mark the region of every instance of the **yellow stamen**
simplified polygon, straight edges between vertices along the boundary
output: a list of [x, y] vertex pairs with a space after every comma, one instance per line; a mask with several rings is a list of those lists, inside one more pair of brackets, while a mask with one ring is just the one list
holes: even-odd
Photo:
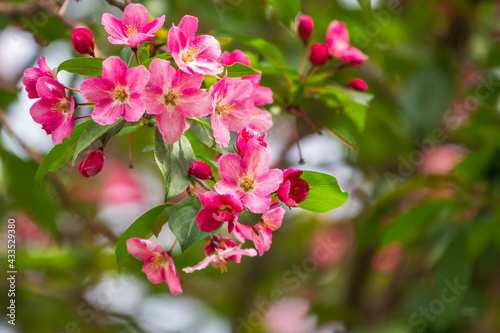
[[53, 104], [52, 108], [52, 112], [61, 112], [65, 113], [69, 112], [69, 103], [67, 102], [59, 102], [54, 104]]
[[202, 51], [199, 49], [194, 45], [185, 52], [182, 54], [181, 58], [183, 62], [189, 62], [193, 61], [196, 57], [198, 52]]
[[130, 38], [137, 34], [138, 33], [138, 29], [137, 31], [135, 23], [131, 23], [133, 24], [126, 25], [127, 30], [126, 31], [125, 33], [128, 38]]
[[260, 223], [264, 228], [265, 228], [273, 230], [273, 231], [276, 230], [277, 227], [276, 224], [272, 224], [273, 220], [272, 218], [267, 218], [258, 223]]
[[230, 104], [219, 105], [220, 101], [219, 101], [216, 106], [216, 110], [217, 114], [228, 114], [232, 112], [234, 112], [235, 111], [231, 109], [235, 104], [236, 103]]
[[240, 188], [242, 188], [244, 192], [249, 192], [249, 191], [254, 189], [253, 184], [254, 184], [254, 180], [251, 177], [249, 173], [243, 175], [243, 179], [240, 178], [239, 180], [240, 184]]
[[164, 95], [165, 104], [167, 105], [170, 104], [174, 106], [176, 106], [175, 100], [180, 96], [172, 90], [167, 93], [169, 94]]
[[163, 266], [166, 260], [166, 257], [159, 253], [158, 252], [154, 258], [153, 258], [151, 263], [148, 264], [148, 266], [153, 266], [154, 269], [157, 270], [162, 266]]
[[125, 89], [123, 89], [115, 88], [114, 95], [115, 100], [120, 100], [122, 103], [125, 102], [125, 101], [128, 96], [128, 95]]

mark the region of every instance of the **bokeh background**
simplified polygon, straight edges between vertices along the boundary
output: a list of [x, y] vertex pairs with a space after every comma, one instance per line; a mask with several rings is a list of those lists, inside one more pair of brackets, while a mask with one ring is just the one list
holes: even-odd
[[[294, 116], [273, 111], [275, 125], [268, 135], [274, 166], [322, 171], [334, 175], [350, 197], [344, 206], [327, 214], [314, 214], [295, 209], [287, 213], [282, 228], [274, 233], [272, 249], [261, 258], [243, 258], [242, 264], [230, 264], [225, 275], [211, 267], [191, 275], [179, 272], [184, 294], [176, 297], [170, 294], [166, 284], [152, 285], [140, 271], [141, 262], [119, 274], [115, 265], [113, 236], [119, 236], [139, 215], [163, 201], [163, 182], [151, 152], [140, 152], [152, 142], [152, 131], [145, 126], [133, 134], [134, 169], [128, 169], [127, 137], [117, 137], [109, 142], [103, 172], [90, 180], [80, 176], [76, 167], [64, 166], [39, 189], [33, 180], [40, 158], [53, 147], [50, 138], [28, 115], [31, 104], [21, 84], [23, 69], [35, 66], [37, 58], [44, 55], [51, 69], [76, 55], [70, 43], [72, 28], [84, 24], [92, 30], [101, 56], [116, 55], [121, 48], [109, 45], [99, 18], [106, 11], [120, 17], [121, 11], [102, 0], [69, 1], [63, 17], [56, 16], [63, 1], [49, 0], [35, 1], [5, 0], [0, 3], [0, 113], [2, 123], [0, 145], [0, 257], [3, 274], [7, 269], [7, 219], [16, 218], [17, 255], [16, 326], [6, 324], [7, 286], [5, 277], [0, 280], [1, 309], [0, 332], [270, 332], [274, 333], [339, 332], [373, 333], [434, 332], [500, 332], [500, 116], [498, 102], [500, 87], [500, 2], [483, 0], [359, 0], [302, 0], [302, 13], [314, 18], [313, 42], [324, 42], [326, 29], [331, 20], [345, 21], [353, 44], [370, 57], [361, 67], [340, 70], [331, 80], [343, 86], [356, 77], [366, 81], [373, 96], [368, 108], [366, 130], [349, 134], [357, 149], [349, 148], [328, 133], [314, 134], [306, 123], [298, 121], [305, 164], [300, 166], [293, 130]], [[200, 18], [199, 32], [224, 36], [224, 30], [260, 38], [276, 44], [284, 53], [288, 67], [298, 68], [302, 49], [301, 43], [264, 0], [142, 0], [152, 16], [166, 15], [165, 28], [189, 14]], [[202, 260], [202, 244], [197, 244], [181, 255], [177, 247], [172, 254], [178, 270]], [[325, 105], [306, 101], [303, 108], [314, 119], [333, 111]], [[278, 78], [265, 74], [261, 83], [279, 93], [284, 87]], [[156, 241], [166, 247], [175, 239], [165, 227]], [[62, 72], [58, 79], [77, 87], [82, 80]], [[254, 51], [234, 40], [222, 49]]]

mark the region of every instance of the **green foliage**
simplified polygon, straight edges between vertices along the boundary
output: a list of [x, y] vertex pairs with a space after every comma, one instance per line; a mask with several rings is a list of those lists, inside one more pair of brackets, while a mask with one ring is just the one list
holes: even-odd
[[282, 22], [293, 30], [294, 26], [295, 19], [299, 12], [301, 7], [301, 0], [266, 0], [269, 4], [273, 6]]
[[171, 144], [165, 143], [159, 130], [156, 129], [154, 139], [154, 149], [156, 162], [162, 172], [165, 183], [165, 202], [167, 202], [180, 193], [185, 190], [190, 183], [190, 180], [187, 173], [192, 161], [196, 160], [195, 156], [188, 139], [184, 135], [177, 143]]
[[305, 180], [308, 184], [310, 189], [306, 200], [298, 204], [303, 209], [320, 213], [324, 213], [341, 206], [346, 202], [349, 196], [347, 192], [342, 192], [335, 177], [323, 173], [311, 171], [303, 171], [301, 178]]
[[97, 77], [102, 75], [102, 62], [105, 60], [100, 58], [94, 58], [87, 57], [83, 58], [79, 58], [71, 59], [65, 61], [58, 66], [57, 73], [63, 70], [72, 73], [84, 76], [93, 77]]
[[227, 77], [242, 77], [254, 75], [259, 73], [259, 72], [252, 68], [241, 63], [235, 63], [230, 66], [224, 65], [223, 65], [225, 72], [223, 73], [227, 73]]

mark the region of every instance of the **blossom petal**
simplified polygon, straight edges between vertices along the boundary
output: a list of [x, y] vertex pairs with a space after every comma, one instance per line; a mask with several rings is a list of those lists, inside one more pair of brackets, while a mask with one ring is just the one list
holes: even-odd
[[160, 253], [164, 252], [162, 248], [158, 245], [148, 240], [143, 239], [135, 237], [136, 238], [131, 238], [126, 241], [127, 249], [128, 252], [140, 258], [145, 260], [150, 258], [156, 254], [154, 252]]
[[108, 13], [104, 13], [102, 17], [101, 22], [104, 27], [105, 31], [109, 34], [115, 39], [118, 40], [122, 40], [126, 42], [127, 38], [122, 28], [122, 21], [117, 18], [114, 16]]
[[131, 95], [135, 93], [142, 94], [150, 78], [150, 74], [148, 70], [142, 65], [131, 68], [126, 70], [124, 78], [126, 84], [129, 88], [129, 92]]
[[211, 123], [215, 140], [222, 148], [224, 148], [228, 147], [230, 140], [230, 135], [228, 125], [226, 121], [222, 115], [217, 115], [213, 114], [211, 118]]
[[110, 81], [103, 78], [98, 77], [94, 78], [90, 78], [82, 82], [80, 89], [80, 93], [89, 101], [93, 103], [97, 103], [103, 99], [110, 99], [115, 88], [115, 85]]
[[123, 117], [126, 121], [135, 122], [139, 120], [141, 118], [145, 111], [145, 106], [141, 98], [141, 94], [132, 94], [129, 98], [127, 103], [122, 105], [124, 106]]
[[101, 125], [106, 125], [114, 123], [123, 113], [125, 109], [124, 105], [121, 103], [117, 103], [114, 99], [110, 98], [106, 98], [101, 100], [97, 102], [94, 108], [92, 115], [92, 119], [97, 123]]
[[180, 30], [184, 35], [187, 40], [193, 40], [195, 37], [196, 32], [198, 25], [198, 20], [195, 16], [185, 15], [181, 20], [178, 26]]
[[221, 226], [222, 222], [220, 221], [215, 220], [213, 216], [214, 214], [218, 213], [219, 209], [214, 207], [209, 207], [203, 209], [199, 211], [196, 217], [196, 221], [201, 231], [206, 232], [211, 232], [217, 229]]
[[183, 112], [185, 116], [192, 117], [202, 117], [208, 115], [212, 112], [212, 99], [210, 95], [201, 89], [193, 88], [182, 90], [181, 94], [176, 101], [177, 106]]
[[184, 115], [176, 108], [169, 108], [167, 107], [165, 112], [158, 114], [156, 118], [159, 131], [162, 133], [163, 138], [166, 143], [172, 144], [180, 140], [181, 137], [184, 132], [186, 125], [186, 119]]
[[216, 38], [210, 35], [200, 35], [194, 39], [193, 44], [200, 50], [197, 54], [197, 57], [209, 60], [215, 61], [220, 57], [221, 53], [221, 49], [220, 44]]
[[266, 212], [268, 210], [271, 203], [271, 196], [269, 195], [262, 197], [258, 196], [254, 194], [245, 193], [241, 199], [242, 203], [252, 212], [258, 214]]
[[144, 32], [144, 30], [148, 28], [149, 24], [149, 16], [146, 8], [141, 4], [130, 4], [125, 7], [123, 18], [122, 28], [124, 31], [130, 27], [131, 29], [134, 28], [139, 32]]
[[112, 82], [117, 83], [124, 85], [123, 77], [128, 68], [126, 64], [117, 56], [112, 56], [107, 59], [103, 61], [102, 68], [102, 78], [108, 80]]
[[263, 176], [259, 175], [256, 179], [255, 189], [254, 193], [261, 196], [269, 194], [278, 190], [279, 187], [283, 180], [283, 172], [279, 169], [271, 169], [268, 173]]
[[200, 270], [205, 268], [211, 263], [215, 261], [217, 261], [217, 255], [212, 255], [208, 256], [200, 262], [194, 266], [190, 267], [186, 267], [182, 269], [185, 273], [191, 273], [197, 270]]

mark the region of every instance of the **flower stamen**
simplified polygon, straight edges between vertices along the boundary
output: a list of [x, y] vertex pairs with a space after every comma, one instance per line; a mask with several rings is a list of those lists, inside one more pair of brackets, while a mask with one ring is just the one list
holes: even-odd
[[254, 189], [253, 185], [255, 181], [252, 179], [249, 173], [243, 175], [243, 179], [240, 178], [238, 179], [240, 183], [240, 188], [242, 188], [244, 192], [248, 192]]
[[181, 58], [184, 63], [193, 61], [201, 50], [199, 49], [194, 45], [182, 54]]
[[123, 104], [128, 96], [128, 95], [125, 89], [123, 89], [115, 88], [114, 95], [115, 100], [120, 100]]
[[133, 24], [126, 25], [127, 30], [126, 31], [125, 33], [128, 38], [130, 38], [137, 34], [138, 32], [137, 28], [135, 23], [131, 23]]

